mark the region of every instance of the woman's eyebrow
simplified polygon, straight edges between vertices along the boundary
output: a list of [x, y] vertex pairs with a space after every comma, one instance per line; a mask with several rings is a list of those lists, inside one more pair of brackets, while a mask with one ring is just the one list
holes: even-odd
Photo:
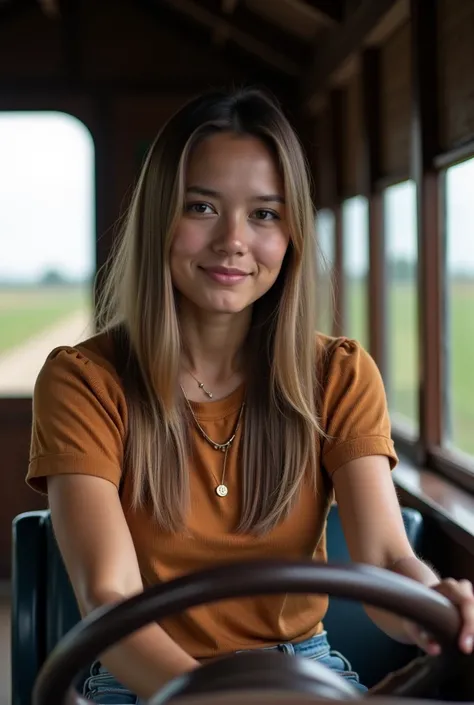
[[[222, 198], [222, 194], [216, 190], [196, 185], [192, 185], [194, 186], [190, 186], [185, 190], [188, 194], [192, 193], [204, 196], [216, 198]], [[276, 202], [285, 205], [285, 199], [281, 196], [277, 194], [266, 194], [252, 197], [252, 200], [254, 200], [266, 203], [272, 202]]]
[[207, 188], [195, 185], [197, 186], [193, 186], [187, 187], [186, 191], [189, 195], [189, 193], [194, 193], [199, 195], [217, 198], [221, 198], [221, 194], [217, 191]]
[[263, 195], [255, 197], [255, 200], [267, 203], [270, 202], [276, 202], [285, 205], [285, 200], [282, 196], [275, 194], [270, 194], [268, 195]]

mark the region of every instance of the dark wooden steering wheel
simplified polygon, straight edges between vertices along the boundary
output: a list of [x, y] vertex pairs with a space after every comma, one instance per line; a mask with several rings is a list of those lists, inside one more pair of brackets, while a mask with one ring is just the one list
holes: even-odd
[[[229, 598], [288, 593], [323, 594], [362, 601], [373, 606], [385, 609], [417, 623], [433, 635], [442, 645], [442, 654], [437, 657], [422, 657], [385, 679], [369, 692], [378, 695], [392, 694], [417, 697], [442, 679], [464, 660], [456, 645], [460, 624], [459, 612], [446, 598], [414, 581], [372, 566], [321, 564], [310, 562], [272, 562], [260, 561], [232, 564], [181, 577], [172, 581], [154, 586], [117, 605], [104, 608], [83, 620], [64, 637], [46, 661], [37, 679], [33, 695], [33, 705], [90, 705], [71, 686], [77, 673], [114, 644], [152, 621], [158, 621], [189, 608]], [[271, 702], [273, 693], [275, 703], [288, 703], [319, 702], [320, 698], [339, 700], [356, 699], [361, 696], [350, 683], [316, 662], [275, 652], [257, 652], [232, 655], [209, 663], [173, 681], [150, 701], [154, 705], [169, 703], [193, 703], [207, 697], [207, 702], [224, 705], [238, 695], [249, 705], [260, 702]]]

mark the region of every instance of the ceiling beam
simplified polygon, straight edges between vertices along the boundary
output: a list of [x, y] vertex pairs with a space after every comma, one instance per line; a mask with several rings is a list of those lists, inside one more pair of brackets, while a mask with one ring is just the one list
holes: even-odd
[[161, 2], [168, 5], [171, 9], [179, 12], [206, 27], [212, 32], [225, 36], [246, 51], [256, 56], [269, 65], [288, 76], [297, 77], [301, 75], [301, 67], [298, 62], [279, 51], [274, 49], [257, 37], [238, 27], [234, 23], [223, 16], [207, 9], [195, 0], [161, 0]]
[[344, 16], [345, 3], [344, 0], [305, 0], [303, 2], [319, 14], [322, 18], [329, 19], [333, 22], [342, 23]]
[[[228, 36], [227, 32], [225, 32], [221, 26], [217, 29], [213, 31], [213, 41], [216, 46], [224, 47], [229, 37]], [[238, 4], [239, 0], [221, 0], [221, 12], [226, 15], [231, 16], [234, 12]]]
[[235, 10], [239, 2], [239, 0], [221, 0], [222, 12], [228, 14], [232, 14]]
[[339, 23], [328, 14], [322, 11], [309, 0], [281, 0], [284, 2], [303, 17], [308, 18], [312, 23], [315, 19], [319, 25], [326, 27], [333, 27]]
[[362, 0], [358, 7], [343, 26], [328, 33], [326, 40], [315, 48], [310, 68], [303, 76], [301, 87], [304, 100], [309, 103], [320, 93], [327, 89], [334, 74], [352, 55], [360, 51], [377, 28], [383, 21], [387, 14], [396, 10], [401, 4], [405, 4], [404, 0]]

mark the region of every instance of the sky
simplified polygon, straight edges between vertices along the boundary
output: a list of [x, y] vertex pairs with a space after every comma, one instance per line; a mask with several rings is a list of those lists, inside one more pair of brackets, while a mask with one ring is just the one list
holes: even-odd
[[[52, 268], [73, 279], [91, 277], [95, 268], [94, 193], [94, 147], [92, 138], [86, 127], [74, 117], [56, 112], [28, 113], [0, 112], [0, 280], [35, 281]], [[447, 198], [447, 257], [451, 270], [474, 274], [474, 159], [449, 169], [446, 180]], [[415, 187], [409, 182], [386, 189], [385, 199], [387, 253], [393, 257], [416, 261]], [[343, 224], [346, 247], [344, 266], [349, 274], [363, 274], [368, 268], [367, 234], [367, 204], [364, 198], [356, 197], [345, 202], [343, 212]], [[322, 210], [319, 220], [321, 246], [327, 260], [333, 261], [334, 253], [332, 222], [331, 215]]]
[[94, 189], [94, 147], [92, 138], [86, 127], [74, 117], [57, 112], [27, 113], [0, 113], [0, 280], [11, 279], [26, 281], [34, 281], [52, 268], [73, 279], [91, 277], [95, 268], [94, 227], [95, 208]]

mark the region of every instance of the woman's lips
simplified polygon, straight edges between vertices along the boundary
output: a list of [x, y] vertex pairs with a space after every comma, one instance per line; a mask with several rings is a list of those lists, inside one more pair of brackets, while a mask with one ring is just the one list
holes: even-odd
[[214, 267], [202, 267], [203, 270], [212, 280], [225, 285], [234, 285], [240, 283], [250, 275], [246, 272], [234, 268]]

